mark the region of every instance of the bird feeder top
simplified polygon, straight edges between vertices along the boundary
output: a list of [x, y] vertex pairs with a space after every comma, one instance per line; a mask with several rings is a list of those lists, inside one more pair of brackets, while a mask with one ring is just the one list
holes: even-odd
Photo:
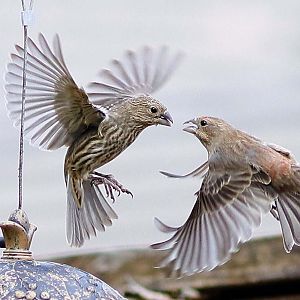
[[6, 248], [0, 261], [0, 299], [7, 299], [11, 300], [24, 299], [30, 300], [37, 299], [41, 299], [86, 300], [90, 299], [109, 300], [121, 300], [125, 299], [120, 294], [105, 283], [91, 274], [70, 266], [51, 262], [35, 261], [29, 249], [33, 235], [36, 230], [36, 226], [30, 223], [24, 211], [18, 209], [11, 214], [8, 221], [0, 223], [4, 238]]

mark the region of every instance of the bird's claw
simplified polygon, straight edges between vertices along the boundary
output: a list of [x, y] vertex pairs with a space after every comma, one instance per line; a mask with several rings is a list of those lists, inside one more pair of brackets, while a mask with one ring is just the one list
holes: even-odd
[[105, 189], [106, 195], [106, 197], [109, 197], [114, 203], [115, 201], [114, 191], [118, 193], [117, 196], [118, 197], [123, 193], [129, 194], [133, 199], [133, 195], [132, 192], [127, 189], [114, 178], [111, 174], [107, 175], [101, 174], [95, 171], [94, 175], [91, 180], [92, 184], [98, 185], [103, 184]]

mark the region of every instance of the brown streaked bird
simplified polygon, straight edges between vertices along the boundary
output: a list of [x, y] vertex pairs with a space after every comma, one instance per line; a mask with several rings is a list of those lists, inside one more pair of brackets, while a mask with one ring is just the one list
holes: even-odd
[[160, 230], [167, 233], [172, 233], [172, 237], [165, 241], [151, 245], [155, 249], [168, 249], [166, 258], [161, 262], [161, 267], [169, 266], [173, 276], [181, 277], [203, 271], [208, 271], [228, 261], [232, 253], [238, 251], [240, 244], [250, 239], [254, 228], [260, 226], [262, 216], [269, 212], [280, 222], [283, 238], [283, 242], [286, 252], [290, 252], [294, 245], [300, 245], [300, 167], [291, 153], [282, 147], [272, 144], [268, 144], [248, 134], [236, 129], [221, 119], [210, 117], [198, 117], [184, 123], [191, 124], [183, 130], [196, 136], [208, 151], [208, 160], [195, 170], [188, 174], [183, 176], [162, 172], [166, 176], [175, 178], [196, 177], [203, 177], [200, 190], [195, 193], [197, 200], [186, 222], [181, 226], [176, 228], [167, 226], [157, 219], [155, 221]]
[[[96, 231], [104, 231], [106, 226], [110, 226], [117, 215], [106, 200], [98, 186], [103, 184], [108, 199], [115, 200], [114, 192], [132, 194], [110, 175], [101, 174], [95, 170], [112, 160], [128, 147], [144, 129], [152, 125], [161, 125], [170, 126], [173, 121], [165, 106], [149, 95], [164, 84], [173, 72], [181, 58], [181, 54], [170, 55], [166, 46], [155, 50], [149, 47], [143, 47], [140, 52], [126, 51], [123, 60], [112, 60], [111, 69], [104, 69], [100, 74], [102, 82], [91, 82], [90, 87], [91, 91], [87, 93], [75, 83], [65, 63], [62, 53], [59, 37], [55, 36], [52, 50], [42, 34], [39, 34], [39, 46], [29, 39], [28, 44], [29, 50], [27, 68], [27, 81], [25, 115], [25, 135], [32, 144], [46, 150], [53, 150], [64, 146], [68, 147], [64, 167], [65, 182], [67, 189], [67, 215], [66, 226], [68, 243], [73, 246], [80, 246], [92, 235], [96, 235]], [[16, 46], [16, 53], [11, 54], [12, 62], [7, 65], [6, 82], [6, 100], [10, 118], [18, 125], [20, 121], [22, 81], [22, 71], [24, 50], [20, 46]]]

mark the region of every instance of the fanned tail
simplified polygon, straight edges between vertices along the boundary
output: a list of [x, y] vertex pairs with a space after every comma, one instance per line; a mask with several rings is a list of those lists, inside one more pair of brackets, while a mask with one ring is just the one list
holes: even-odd
[[118, 218], [117, 214], [114, 211], [104, 197], [98, 186], [92, 184], [90, 180], [82, 180], [80, 185], [76, 184], [82, 189], [77, 194], [82, 195], [81, 207], [79, 204], [78, 206], [79, 201], [75, 200], [72, 185], [72, 178], [69, 176], [67, 184], [67, 217], [66, 221], [67, 241], [72, 246], [78, 247], [82, 246], [85, 240], [90, 239], [91, 236], [96, 236], [96, 231], [105, 231], [105, 226], [112, 226], [112, 220]]
[[300, 246], [300, 193], [290, 193], [288, 194], [281, 194], [276, 201], [276, 205], [278, 214], [283, 236], [283, 242], [285, 250], [289, 253], [292, 249], [294, 245]]

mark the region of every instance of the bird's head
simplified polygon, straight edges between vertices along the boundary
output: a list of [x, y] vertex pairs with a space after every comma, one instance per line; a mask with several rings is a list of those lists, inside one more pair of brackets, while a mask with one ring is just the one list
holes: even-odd
[[158, 101], [152, 97], [143, 95], [129, 100], [126, 104], [126, 114], [130, 117], [130, 121], [134, 122], [140, 126], [145, 128], [152, 125], [160, 125], [171, 126], [173, 120], [166, 107]]
[[221, 119], [213, 117], [201, 116], [185, 122], [183, 123], [189, 125], [183, 129], [183, 130], [196, 136], [201, 142], [208, 150], [217, 145], [224, 137], [232, 127], [227, 123]]

